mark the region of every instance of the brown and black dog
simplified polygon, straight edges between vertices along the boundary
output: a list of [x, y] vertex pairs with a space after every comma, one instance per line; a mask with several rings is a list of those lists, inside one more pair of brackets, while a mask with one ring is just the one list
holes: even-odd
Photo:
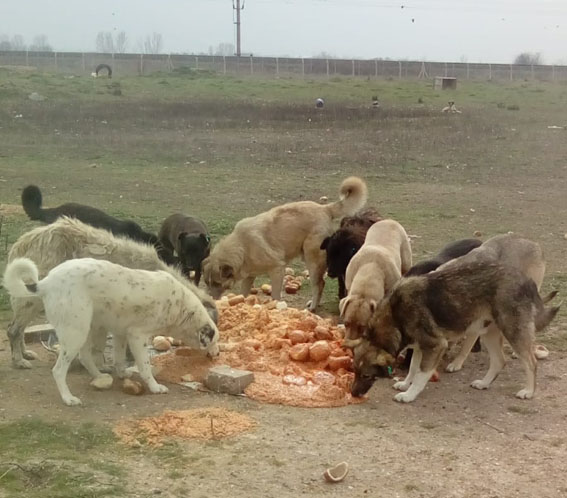
[[199, 285], [202, 269], [202, 263], [205, 258], [209, 256], [211, 244], [208, 229], [203, 221], [194, 217], [177, 213], [168, 217], [163, 223], [160, 229], [158, 237], [160, 242], [168, 249], [176, 252], [182, 270], [188, 277], [191, 271], [195, 271], [194, 285]]
[[456, 262], [426, 275], [401, 279], [396, 287], [379, 305], [371, 321], [365, 336], [348, 344], [354, 351], [355, 380], [352, 389], [353, 396], [361, 396], [367, 392], [378, 377], [390, 377], [398, 354], [405, 347], [411, 345], [414, 351], [409, 373], [405, 380], [395, 384], [394, 388], [401, 391], [394, 399], [400, 402], [411, 402], [421, 393], [437, 367], [450, 341], [467, 334], [481, 334], [482, 340], [490, 355], [490, 367], [484, 378], [470, 384], [477, 389], [487, 389], [505, 365], [502, 345], [504, 336], [524, 364], [527, 377], [526, 387], [515, 394], [520, 399], [532, 399], [535, 389], [537, 363], [534, 351], [534, 333], [543, 329], [554, 319], [559, 307], [546, 308], [534, 281], [517, 268], [486, 262], [460, 263]]
[[353, 216], [344, 217], [341, 221], [339, 229], [332, 235], [324, 239], [321, 245], [321, 250], [326, 250], [327, 268], [327, 275], [331, 278], [337, 278], [339, 285], [339, 299], [346, 297], [345, 276], [347, 267], [350, 261], [364, 243], [367, 231], [373, 224], [383, 219], [379, 212], [373, 207], [368, 207], [358, 212]]

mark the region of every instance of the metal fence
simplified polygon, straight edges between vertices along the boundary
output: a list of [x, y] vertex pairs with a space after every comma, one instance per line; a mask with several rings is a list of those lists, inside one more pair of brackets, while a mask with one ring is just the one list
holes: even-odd
[[40, 71], [60, 72], [74, 74], [91, 74], [99, 63], [111, 65], [114, 75], [146, 75], [158, 72], [169, 72], [186, 69], [207, 70], [222, 74], [259, 75], [266, 77], [290, 76], [305, 77], [323, 77], [330, 78], [340, 76], [360, 77], [382, 79], [426, 79], [438, 76], [455, 77], [461, 80], [477, 80], [518, 81], [523, 80], [546, 81], [567, 81], [567, 66], [551, 65], [527, 65], [435, 62], [378, 60], [323, 59], [309, 58], [213, 56], [203, 55], [177, 55], [117, 54], [58, 52], [0, 51], [0, 66], [21, 66]]

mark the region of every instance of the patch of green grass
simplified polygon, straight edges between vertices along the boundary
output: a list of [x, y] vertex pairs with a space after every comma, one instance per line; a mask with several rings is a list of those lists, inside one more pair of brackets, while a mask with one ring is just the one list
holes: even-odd
[[34, 419], [29, 419], [10, 423], [0, 424], [0, 445], [2, 452], [0, 459], [0, 489], [7, 497], [26, 496], [30, 498], [49, 496], [56, 496], [61, 498], [72, 497], [117, 496], [124, 491], [123, 480], [125, 473], [121, 465], [114, 460], [115, 442], [110, 429], [92, 424], [83, 424], [76, 427], [62, 423], [52, 424]]
[[61, 457], [70, 454], [82, 455], [88, 452], [106, 448], [114, 443], [114, 436], [109, 428], [88, 423], [76, 427], [60, 423], [52, 424], [34, 418], [0, 425], [0, 445], [4, 452], [8, 452], [14, 457], [26, 458], [37, 454], [38, 450], [48, 450], [50, 457]]

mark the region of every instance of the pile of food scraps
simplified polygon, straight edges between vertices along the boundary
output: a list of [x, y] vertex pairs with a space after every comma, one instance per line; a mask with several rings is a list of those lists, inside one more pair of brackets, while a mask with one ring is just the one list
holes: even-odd
[[114, 432], [118, 439], [127, 445], [136, 446], [143, 444], [154, 446], [160, 446], [166, 438], [198, 439], [202, 440], [219, 439], [233, 436], [249, 430], [256, 425], [253, 419], [245, 415], [222, 408], [211, 408], [209, 409], [198, 409], [179, 411], [165, 411], [161, 416], [138, 419], [122, 419], [114, 428]]
[[254, 371], [255, 381], [244, 390], [247, 396], [264, 402], [307, 407], [324, 407], [341, 406], [362, 401], [351, 396], [350, 389], [354, 379], [351, 351], [342, 347], [343, 331], [329, 319], [324, 319], [305, 310], [283, 307], [273, 300], [260, 304], [257, 296], [251, 295], [245, 299], [241, 296], [232, 296], [218, 301], [220, 341], [222, 345], [220, 357], [212, 362], [184, 348], [177, 349], [173, 352], [155, 357], [153, 361], [160, 370], [156, 377], [162, 381], [180, 382], [182, 376], [189, 374], [197, 381], [203, 381], [209, 367], [215, 364], [226, 364], [234, 368]]

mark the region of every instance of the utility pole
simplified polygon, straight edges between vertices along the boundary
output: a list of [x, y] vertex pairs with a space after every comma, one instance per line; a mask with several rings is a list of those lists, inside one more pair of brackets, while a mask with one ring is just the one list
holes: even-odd
[[240, 18], [241, 12], [244, 8], [244, 0], [242, 0], [242, 6], [241, 4], [241, 0], [233, 0], [233, 8], [236, 12], [236, 19], [234, 23], [236, 26], [236, 56], [241, 57], [241, 23]]

